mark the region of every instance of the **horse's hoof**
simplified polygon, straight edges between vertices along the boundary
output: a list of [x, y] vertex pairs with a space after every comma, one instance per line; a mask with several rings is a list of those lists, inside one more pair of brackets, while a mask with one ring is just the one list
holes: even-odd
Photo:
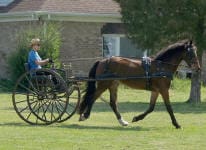
[[174, 126], [177, 128], [175, 129], [181, 129], [181, 126], [179, 125]]
[[132, 121], [133, 122], [137, 122], [138, 121], [136, 117], [134, 117]]
[[80, 121], [84, 121], [88, 118], [84, 118], [86, 117], [82, 114], [81, 113], [79, 120]]
[[118, 120], [121, 125], [124, 126], [128, 126], [129, 123], [126, 121], [122, 119], [120, 119]]

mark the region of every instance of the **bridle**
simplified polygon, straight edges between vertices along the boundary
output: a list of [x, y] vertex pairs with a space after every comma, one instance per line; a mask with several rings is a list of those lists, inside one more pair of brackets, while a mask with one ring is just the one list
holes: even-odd
[[[169, 63], [164, 61], [158, 60], [152, 60], [158, 62], [159, 62], [159, 63], [168, 65], [173, 66], [180, 66], [190, 68], [192, 65], [192, 64], [196, 64], [196, 60], [194, 59], [194, 55], [195, 56], [193, 47], [190, 45], [184, 50], [186, 50], [186, 54], [185, 55], [188, 59], [189, 60], [188, 65], [182, 65], [173, 63]], [[189, 64], [189, 67], [188, 66]]]
[[191, 64], [196, 64], [196, 60], [194, 59], [195, 55], [193, 47], [191, 45], [187, 47], [186, 50], [186, 57], [190, 60], [187, 62], [190, 67], [193, 65]]

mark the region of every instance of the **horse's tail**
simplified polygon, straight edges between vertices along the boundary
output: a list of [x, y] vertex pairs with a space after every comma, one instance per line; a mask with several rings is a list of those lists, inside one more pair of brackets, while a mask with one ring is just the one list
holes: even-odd
[[[81, 103], [80, 102], [79, 113], [81, 114], [85, 112], [86, 108], [90, 105], [92, 105], [92, 99], [94, 92], [95, 94], [96, 88], [96, 84], [95, 86], [96, 81], [88, 81], [87, 83], [87, 87], [85, 92], [86, 92]], [[95, 78], [96, 74], [96, 70], [99, 63], [99, 61], [95, 62], [95, 63], [89, 72], [89, 78]]]

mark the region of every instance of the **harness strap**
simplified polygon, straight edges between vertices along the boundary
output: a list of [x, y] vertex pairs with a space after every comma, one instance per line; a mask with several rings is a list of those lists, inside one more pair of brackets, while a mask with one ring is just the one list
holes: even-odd
[[104, 74], [105, 74], [109, 73], [109, 69], [110, 59], [109, 57], [107, 60], [106, 58], [106, 61], [104, 69]]
[[148, 57], [143, 57], [142, 60], [142, 65], [145, 71], [146, 81], [146, 90], [150, 90], [151, 88], [151, 74], [150, 70], [151, 64], [151, 59]]

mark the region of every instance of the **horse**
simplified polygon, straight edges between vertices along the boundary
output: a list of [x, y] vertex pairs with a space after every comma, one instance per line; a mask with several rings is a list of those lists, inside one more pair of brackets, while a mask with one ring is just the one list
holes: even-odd
[[[177, 129], [181, 127], [176, 120], [173, 110], [170, 103], [169, 94], [169, 90], [173, 74], [175, 73], [181, 61], [184, 60], [193, 71], [200, 71], [200, 66], [197, 55], [197, 49], [194, 43], [190, 40], [182, 40], [168, 46], [167, 48], [163, 49], [152, 58], [148, 59], [145, 64], [142, 60], [126, 58], [122, 57], [114, 57], [106, 58], [102, 60], [95, 62], [93, 66], [89, 72], [89, 78], [95, 79], [110, 75], [115, 78], [110, 80], [106, 78], [103, 80], [98, 80], [88, 81], [85, 95], [84, 95], [79, 107], [79, 115], [80, 113], [79, 121], [83, 121], [89, 118], [91, 111], [93, 105], [96, 100], [104, 91], [108, 89], [110, 93], [110, 105], [115, 114], [117, 119], [122, 126], [127, 126], [128, 122], [123, 119], [118, 109], [117, 104], [117, 91], [119, 83], [120, 82], [132, 88], [136, 89], [147, 90], [151, 91], [151, 95], [150, 99], [149, 108], [143, 113], [137, 116], [134, 116], [132, 122], [136, 122], [142, 120], [150, 113], [154, 110], [157, 99], [160, 93], [162, 97], [167, 110], [170, 116], [172, 123]], [[124, 78], [120, 81], [118, 77], [134, 77], [132, 78]]]

